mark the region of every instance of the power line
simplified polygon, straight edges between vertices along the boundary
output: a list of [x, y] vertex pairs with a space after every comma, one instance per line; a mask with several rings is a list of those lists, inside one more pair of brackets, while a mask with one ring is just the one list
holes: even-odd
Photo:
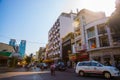
[[[24, 40], [26, 39], [19, 39], [8, 37], [9, 36], [0, 35], [0, 37], [5, 38], [11, 40], [9, 39], [14, 39], [19, 41]], [[38, 44], [46, 44], [48, 43], [43, 43], [31, 41], [26, 40], [27, 43]]]

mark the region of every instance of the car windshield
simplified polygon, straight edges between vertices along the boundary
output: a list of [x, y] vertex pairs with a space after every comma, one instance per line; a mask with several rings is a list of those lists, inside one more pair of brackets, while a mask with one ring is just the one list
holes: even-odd
[[43, 66], [47, 66], [47, 64], [46, 63], [42, 63]]
[[60, 65], [64, 65], [64, 63], [62, 62], [57, 63]]

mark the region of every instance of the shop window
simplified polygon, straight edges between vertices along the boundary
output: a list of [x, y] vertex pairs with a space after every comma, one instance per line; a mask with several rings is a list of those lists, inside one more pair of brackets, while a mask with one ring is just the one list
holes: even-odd
[[110, 66], [111, 64], [111, 56], [109, 55], [105, 55], [103, 56], [104, 64], [105, 65]]
[[105, 47], [110, 46], [108, 38], [108, 36], [101, 36], [103, 37], [99, 37], [100, 47]]
[[100, 62], [101, 62], [101, 57], [97, 56], [96, 56], [92, 58], [94, 59], [93, 60]]

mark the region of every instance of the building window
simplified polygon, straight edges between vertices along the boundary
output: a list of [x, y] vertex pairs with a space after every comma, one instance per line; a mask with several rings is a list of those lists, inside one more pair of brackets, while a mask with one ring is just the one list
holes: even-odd
[[108, 36], [101, 36], [100, 38], [99, 36], [100, 46], [101, 47], [105, 47], [110, 46], [108, 38]]
[[81, 46], [81, 40], [79, 40], [75, 43], [79, 45], [77, 46]]
[[120, 36], [115, 34], [112, 34], [113, 44], [115, 46], [120, 45]]
[[88, 40], [89, 48], [92, 49], [96, 48], [96, 38], [95, 38]]
[[78, 40], [76, 43], [76, 51], [80, 51], [81, 49], [81, 40]]
[[91, 29], [90, 27], [87, 31], [88, 38], [96, 36], [95, 35], [95, 30], [93, 26]]
[[103, 34], [107, 33], [106, 29], [105, 24], [99, 24], [97, 27], [98, 31], [98, 34]]

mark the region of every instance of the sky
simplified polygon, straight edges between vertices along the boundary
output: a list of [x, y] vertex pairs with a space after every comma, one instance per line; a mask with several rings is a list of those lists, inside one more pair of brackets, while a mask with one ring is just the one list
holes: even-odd
[[98, 11], [102, 11], [106, 13], [106, 16], [110, 16], [111, 14], [115, 9], [115, 0], [0, 0], [0, 42], [1, 42], [9, 44], [10, 39], [16, 39], [18, 45], [20, 42], [20, 40], [25, 40], [27, 41], [26, 48], [26, 53], [28, 54], [33, 53], [34, 55], [37, 50], [38, 52], [39, 47], [45, 47], [45, 46], [48, 42], [48, 32], [55, 22], [56, 20], [62, 12], [66, 12], [67, 13], [71, 12], [71, 10], [75, 13], [77, 12], [76, 9], [80, 10], [84, 8], [97, 12]]

